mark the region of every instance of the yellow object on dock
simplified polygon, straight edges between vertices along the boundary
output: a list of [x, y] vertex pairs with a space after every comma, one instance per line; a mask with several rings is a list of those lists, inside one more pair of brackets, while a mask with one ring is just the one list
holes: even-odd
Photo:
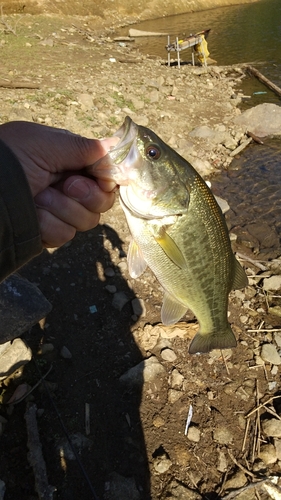
[[182, 40], [178, 40], [178, 37], [176, 37], [176, 41], [170, 44], [170, 37], [168, 34], [168, 42], [166, 46], [166, 50], [168, 51], [168, 66], [170, 66], [170, 52], [177, 52], [178, 67], [180, 67], [180, 52], [189, 48], [192, 48], [192, 63], [194, 66], [194, 51], [195, 51], [199, 61], [202, 65], [206, 66], [209, 53], [206, 39], [210, 31], [210, 29], [199, 32], [199, 33], [192, 35]]

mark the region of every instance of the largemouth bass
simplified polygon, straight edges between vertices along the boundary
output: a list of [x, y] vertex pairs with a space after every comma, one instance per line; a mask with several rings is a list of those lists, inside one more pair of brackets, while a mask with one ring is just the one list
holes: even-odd
[[174, 324], [182, 318], [189, 308], [199, 321], [199, 329], [189, 347], [189, 353], [206, 352], [218, 348], [222, 349], [236, 346], [236, 340], [227, 318], [229, 292], [233, 289], [246, 287], [247, 283], [247, 276], [232, 252], [227, 226], [223, 214], [210, 189], [189, 162], [168, 146], [153, 132], [147, 128], [136, 124], [127, 116], [124, 123], [116, 134], [120, 141], [104, 158], [94, 165], [92, 172], [100, 178], [113, 179], [120, 187], [120, 202], [125, 214], [133, 238], [128, 251], [128, 268], [131, 276], [136, 279], [149, 266], [164, 289], [164, 295], [161, 313], [161, 319], [164, 325]]

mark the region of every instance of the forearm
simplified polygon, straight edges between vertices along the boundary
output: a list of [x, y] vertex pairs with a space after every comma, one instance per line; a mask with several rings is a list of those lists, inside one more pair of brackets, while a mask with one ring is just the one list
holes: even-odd
[[0, 282], [24, 264], [33, 257], [39, 254], [42, 250], [41, 236], [32, 194], [23, 170], [18, 160], [7, 146], [0, 139]]

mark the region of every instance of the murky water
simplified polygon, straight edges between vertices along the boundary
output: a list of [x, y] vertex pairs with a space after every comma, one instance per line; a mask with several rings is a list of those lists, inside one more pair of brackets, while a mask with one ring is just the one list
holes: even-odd
[[263, 145], [251, 144], [241, 157], [234, 160], [227, 172], [223, 172], [212, 180], [212, 187], [215, 193], [228, 200], [231, 209], [226, 216], [229, 227], [238, 237], [238, 243], [249, 248], [255, 253], [259, 253], [259, 258], [272, 258], [281, 254], [280, 240], [281, 230], [281, 138], [267, 138]]
[[[205, 29], [212, 28], [208, 40], [208, 47], [211, 58], [216, 60], [219, 65], [250, 63], [281, 88], [281, 0], [262, 0], [257, 3], [221, 8], [152, 20], [132, 26], [139, 30], [169, 33], [172, 41], [177, 36], [181, 38]], [[238, 158], [232, 162], [230, 169], [212, 180], [212, 185], [218, 195], [226, 199], [231, 207], [226, 216], [229, 226], [236, 235], [238, 243], [247, 247], [265, 259], [280, 255], [281, 217], [281, 138], [265, 139], [264, 145], [253, 144]], [[244, 107], [251, 107], [264, 102], [272, 102], [281, 106], [281, 99], [256, 79], [251, 77], [244, 79], [242, 89], [245, 95], [250, 95], [251, 99], [245, 102]], [[142, 53], [159, 56], [167, 60], [166, 44], [167, 37], [148, 37], [136, 39], [135, 43]], [[180, 55], [185, 54], [185, 60], [191, 60], [191, 50], [188, 49]], [[128, 28], [118, 32], [123, 35], [128, 33]]]
[[[219, 65], [224, 65], [242, 63], [250, 63], [255, 66], [268, 78], [281, 87], [281, 0], [261, 0], [257, 3], [212, 9], [200, 12], [195, 12], [174, 16], [170, 16], [144, 22], [131, 26], [137, 29], [147, 31], [169, 33], [173, 41], [177, 35], [179, 39], [205, 29], [211, 29], [208, 39], [208, 48], [212, 59], [216, 60]], [[142, 53], [159, 56], [167, 60], [167, 52], [165, 48], [167, 37], [154, 37], [136, 38], [134, 43]], [[270, 91], [253, 77], [245, 82], [245, 94], [252, 95], [256, 92], [266, 92], [266, 94], [254, 95], [254, 105], [264, 101], [280, 104], [280, 98]], [[191, 48], [181, 53], [185, 61], [191, 60]], [[128, 35], [128, 27], [119, 30], [118, 34]]]

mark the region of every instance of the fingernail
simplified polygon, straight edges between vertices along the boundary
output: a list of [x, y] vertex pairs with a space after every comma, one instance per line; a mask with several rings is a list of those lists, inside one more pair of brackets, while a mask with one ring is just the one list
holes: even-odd
[[90, 193], [90, 189], [89, 185], [86, 181], [81, 179], [77, 179], [70, 184], [67, 190], [68, 195], [72, 198], [77, 199], [75, 200], [80, 200], [88, 197]]
[[43, 191], [35, 196], [34, 200], [37, 207], [46, 208], [50, 207], [52, 203], [53, 195], [52, 191], [48, 188]]

